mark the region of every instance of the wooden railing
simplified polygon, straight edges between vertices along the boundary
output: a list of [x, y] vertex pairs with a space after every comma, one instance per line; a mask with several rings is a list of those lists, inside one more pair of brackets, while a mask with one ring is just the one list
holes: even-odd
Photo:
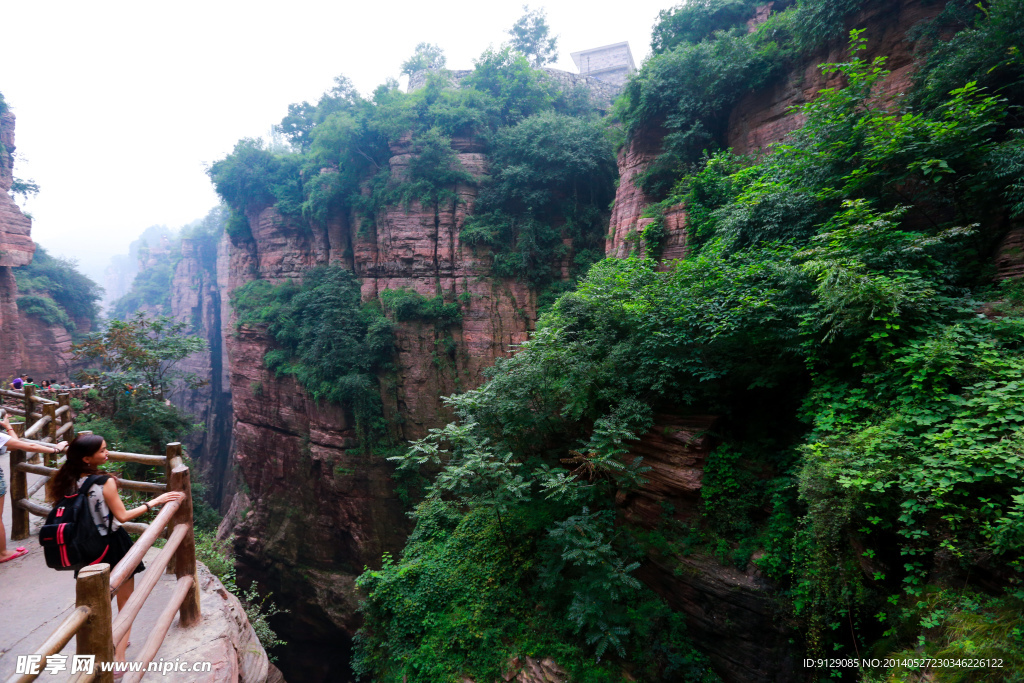
[[[126, 523], [122, 525], [127, 531], [141, 534], [128, 553], [112, 570], [107, 563], [91, 565], [79, 571], [76, 587], [76, 608], [35, 652], [45, 665], [46, 657], [60, 652], [76, 636], [76, 654], [96, 656], [92, 674], [78, 673], [69, 680], [75, 683], [113, 683], [113, 673], [100, 671], [100, 662], [113, 662], [115, 645], [125, 636], [165, 570], [172, 571], [178, 576], [174, 591], [135, 661], [140, 662], [142, 671], [125, 673], [124, 683], [138, 683], [158, 652], [177, 612], [181, 628], [193, 626], [200, 620], [200, 610], [189, 468], [183, 464], [181, 443], [170, 443], [163, 456], [108, 451], [110, 460], [139, 463], [160, 468], [164, 483], [120, 480], [118, 487], [149, 492], [182, 491], [184, 499], [165, 504], [151, 524]], [[12, 539], [19, 540], [29, 536], [29, 515], [47, 516], [51, 508], [29, 499], [57, 470], [49, 462], [44, 466], [27, 463], [25, 451], [11, 450]], [[38, 421], [26, 428], [25, 423], [13, 425], [19, 436], [46, 428], [57, 431], [57, 420], [67, 419], [69, 439], [74, 437], [69, 404], [46, 401], [25, 392], [26, 418], [34, 418], [32, 406], [38, 403], [44, 410]], [[135, 569], [160, 535], [167, 538], [165, 545], [143, 574], [132, 595], [116, 618], [112, 618], [111, 600], [123, 583], [133, 576]], [[40, 674], [14, 674], [6, 683], [30, 683]], [[29, 472], [44, 477], [29, 489], [26, 481]], [[45, 409], [51, 403], [69, 408], [62, 414]], [[17, 393], [4, 391], [5, 396]], [[49, 436], [42, 441], [51, 442]]]

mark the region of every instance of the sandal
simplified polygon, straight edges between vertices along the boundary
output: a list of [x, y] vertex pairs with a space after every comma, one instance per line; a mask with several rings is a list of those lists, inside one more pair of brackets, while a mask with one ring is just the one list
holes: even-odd
[[18, 547], [13, 554], [5, 559], [0, 560], [0, 563], [7, 562], [9, 561], [25, 555], [28, 553], [27, 549], [24, 547]]

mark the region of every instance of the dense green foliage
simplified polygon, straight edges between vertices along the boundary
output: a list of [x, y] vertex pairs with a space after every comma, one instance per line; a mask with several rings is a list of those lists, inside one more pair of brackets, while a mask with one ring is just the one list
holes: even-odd
[[[612, 151], [585, 89], [561, 90], [543, 71], [532, 67], [525, 55], [509, 46], [485, 51], [455, 88], [450, 73], [439, 68], [444, 58], [437, 47], [422, 43], [405, 67], [430, 70], [424, 86], [411, 93], [401, 93], [393, 81], [380, 86], [369, 99], [361, 97], [344, 77], [316, 103], [293, 104], [279, 127], [295, 152], [284, 154], [273, 153], [261, 141], [241, 140], [231, 155], [209, 167], [210, 178], [232, 211], [226, 229], [235, 241], [251, 238], [250, 216], [270, 205], [299, 224], [315, 228], [325, 225], [328, 217], [350, 212], [359, 217], [362, 230], [371, 232], [382, 209], [398, 205], [410, 210], [415, 201], [426, 211], [451, 212], [459, 199], [458, 188], [480, 186], [482, 207], [464, 236], [471, 243], [495, 252], [495, 276], [523, 278], [539, 285], [548, 284], [559, 270], [558, 260], [570, 257], [583, 269], [599, 252], [616, 170]], [[463, 167], [453, 145], [453, 138], [488, 152], [490, 175], [476, 178]], [[413, 154], [392, 166], [390, 144]], [[536, 13], [528, 13], [534, 23], [522, 30], [539, 31]]]
[[401, 74], [411, 76], [420, 71], [428, 70], [431, 71], [443, 69], [446, 63], [446, 58], [441, 48], [430, 43], [422, 42], [415, 47], [414, 54], [402, 64]]
[[[562, 295], [515, 357], [499, 359], [486, 386], [447, 399], [459, 419], [414, 444], [398, 465], [427, 475], [426, 499], [415, 509], [416, 528], [401, 558], [365, 573], [359, 582], [368, 592], [357, 667], [384, 681], [492, 680], [512, 655], [561, 652], [577, 680], [619, 680], [642, 661], [645, 681], [698, 679], [701, 661], [679, 642], [668, 659], [658, 659], [659, 647], [633, 640], [649, 628], [649, 617], [633, 608], [646, 601], [633, 573], [646, 550], [664, 564], [693, 551], [761, 571], [778, 583], [781, 599], [811, 656], [882, 655], [920, 647], [935, 653], [998, 653], [1019, 668], [1024, 598], [1024, 300], [1017, 285], [994, 288], [988, 260], [1018, 199], [1019, 177], [1004, 173], [1001, 161], [1019, 154], [1019, 100], [979, 86], [976, 76], [991, 77], [989, 56], [960, 71], [962, 79], [936, 100], [877, 96], [885, 61], [859, 58], [864, 41], [854, 32], [849, 61], [824, 67], [844, 86], [823, 91], [801, 110], [806, 123], [767, 155], [746, 158], [692, 148], [686, 162], [662, 167], [666, 204], [687, 203], [692, 254], [665, 271], [645, 257], [596, 263], [576, 291]], [[613, 493], [638, 487], [645, 475], [642, 461], [623, 456], [659, 413], [718, 415], [713, 435], [718, 444], [706, 465], [698, 513], [681, 522], [668, 507], [662, 525], [650, 532], [617, 520]], [[631, 86], [629, 107], [645, 104], [633, 96], [662, 97], [659, 88], [717, 74], [683, 73], [699, 54], [750, 66], [767, 55], [737, 32], [672, 48], [650, 61]], [[1001, 0], [981, 12], [976, 35], [994, 36], [993, 23], [1019, 9], [1021, 0]], [[788, 11], [831, 25], [849, 6], [806, 2]], [[1021, 32], [1002, 31], [995, 52], [1012, 57]], [[696, 91], [717, 97], [729, 79]], [[680, 88], [663, 95], [666, 103], [687, 93]], [[668, 145], [685, 127], [671, 124]], [[996, 595], [979, 598], [967, 585]]]
[[753, 16], [755, 7], [764, 3], [742, 0], [698, 0], [661, 13], [653, 32], [652, 47], [655, 54], [630, 81], [615, 108], [630, 137], [652, 126], [663, 126], [666, 132], [658, 158], [636, 181], [645, 191], [661, 200], [669, 191], [673, 182], [706, 152], [722, 147], [730, 108], [745, 95], [776, 80], [798, 59], [844, 34], [846, 17], [873, 0], [800, 0], [790, 3], [776, 3], [776, 13], [750, 33], [744, 23]]
[[18, 305], [20, 310], [40, 318], [49, 324], [63, 324], [71, 333], [76, 331], [75, 320], [81, 320], [93, 328], [97, 323], [102, 288], [89, 278], [78, 271], [76, 263], [69, 259], [51, 256], [43, 247], [37, 245], [32, 263], [13, 269], [20, 295]]
[[131, 290], [112, 304], [110, 311], [110, 317], [123, 320], [140, 310], [144, 310], [160, 315], [165, 315], [171, 313], [171, 295], [174, 272], [171, 254], [162, 254], [155, 259], [156, 262], [140, 269], [133, 281]]
[[[552, 259], [574, 258], [574, 266], [582, 273], [597, 259], [603, 249], [603, 225], [606, 220], [605, 208], [614, 196], [613, 181], [616, 171], [609, 143], [598, 122], [550, 112], [524, 119], [515, 125], [502, 129], [495, 137], [491, 158], [495, 169], [482, 190], [475, 211], [461, 234], [466, 243], [487, 245], [495, 252], [494, 273], [504, 277], [519, 277], [543, 286], [558, 277], [558, 263]], [[572, 238], [571, 248], [562, 242], [566, 235]]]
[[253, 280], [232, 292], [231, 302], [238, 316], [238, 325], [263, 325], [280, 346], [268, 352], [264, 360], [266, 367], [280, 375], [293, 375], [314, 399], [341, 404], [352, 410], [361, 438], [371, 440], [386, 435], [381, 410], [377, 373], [386, 369], [389, 365], [393, 341], [391, 324], [378, 306], [361, 304], [360, 283], [350, 272], [336, 266], [321, 266], [307, 272], [300, 286], [289, 281], [276, 286], [264, 280]]
[[698, 43], [716, 31], [726, 30], [742, 24], [753, 16], [754, 9], [761, 4], [760, 0], [692, 0], [667, 10], [661, 10], [652, 32], [651, 49], [656, 54], [661, 54], [683, 43]]
[[402, 322], [415, 320], [426, 321], [432, 321], [444, 328], [451, 326], [461, 321], [460, 305], [456, 302], [445, 302], [444, 297], [439, 295], [429, 298], [407, 289], [387, 289], [380, 292], [380, 300], [385, 312], [392, 315], [396, 321]]

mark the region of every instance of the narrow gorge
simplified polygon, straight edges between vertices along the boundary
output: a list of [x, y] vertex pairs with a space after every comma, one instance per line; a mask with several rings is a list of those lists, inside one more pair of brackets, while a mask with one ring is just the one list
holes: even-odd
[[[167, 396], [202, 427], [185, 438], [239, 576], [288, 610], [269, 619], [284, 645], [271, 650], [288, 682], [607, 681], [1018, 680], [1022, 674], [1024, 510], [1024, 295], [1021, 288], [1024, 200], [1024, 2], [940, 0], [692, 0], [660, 13], [648, 60], [619, 80], [546, 68], [539, 54], [491, 47], [466, 71], [449, 71], [438, 48], [422, 43], [406, 66], [410, 89], [391, 81], [365, 96], [342, 76], [317, 102], [291, 104], [271, 143], [246, 138], [207, 171], [223, 204], [141, 265], [135, 286], [169, 276], [169, 297], [135, 302], [127, 313], [168, 314], [206, 343], [179, 366], [205, 381]], [[19, 303], [12, 268], [28, 265], [34, 248], [20, 210], [0, 191], [0, 365], [62, 375], [73, 365], [71, 343], [95, 324], [84, 318], [63, 327]], [[828, 661], [904, 661], [916, 657], [1005, 661], [1004, 668], [833, 664]], [[2, 114], [3, 150], [13, 150], [10, 114]], [[11, 188], [10, 162], [0, 165], [0, 188]]]

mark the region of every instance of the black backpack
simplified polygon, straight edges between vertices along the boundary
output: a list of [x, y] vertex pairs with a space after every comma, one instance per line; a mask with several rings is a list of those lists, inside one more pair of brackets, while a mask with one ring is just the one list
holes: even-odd
[[102, 561], [109, 549], [112, 520], [108, 521], [107, 537], [101, 534], [90, 512], [87, 492], [94, 483], [105, 483], [109, 475], [98, 474], [89, 476], [74, 495], [66, 496], [56, 504], [47, 517], [45, 525], [40, 529], [39, 537], [48, 567], [59, 570], [77, 570], [89, 564], [95, 564]]

